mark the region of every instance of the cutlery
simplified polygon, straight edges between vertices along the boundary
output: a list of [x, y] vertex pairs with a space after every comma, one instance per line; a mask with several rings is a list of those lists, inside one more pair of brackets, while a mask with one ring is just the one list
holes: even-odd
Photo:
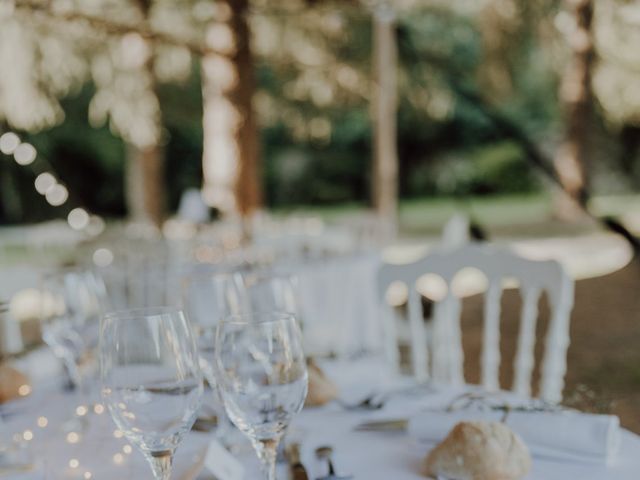
[[380, 409], [384, 406], [387, 395], [373, 394], [366, 397], [359, 402], [355, 403], [349, 403], [339, 399], [336, 400], [338, 404], [342, 406], [346, 410], [376, 410]]
[[400, 431], [406, 430], [408, 426], [408, 419], [392, 419], [388, 420], [369, 421], [358, 424], [353, 430], [360, 431], [371, 431], [375, 432]]
[[337, 475], [331, 458], [333, 451], [332, 447], [328, 446], [320, 446], [315, 451], [316, 457], [320, 460], [326, 460], [328, 464], [328, 475], [321, 477], [319, 477], [315, 480], [349, 480], [354, 478], [353, 475]]
[[372, 393], [357, 403], [349, 403], [337, 398], [337, 403], [347, 410], [378, 410], [384, 407], [390, 397], [400, 395], [410, 396], [418, 394], [422, 395], [422, 394], [435, 392], [436, 388], [431, 384], [424, 384], [404, 386], [386, 390], [381, 392], [376, 392]]

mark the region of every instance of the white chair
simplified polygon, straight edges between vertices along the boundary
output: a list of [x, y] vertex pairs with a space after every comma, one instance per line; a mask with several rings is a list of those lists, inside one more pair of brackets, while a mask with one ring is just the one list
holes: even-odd
[[[504, 280], [514, 278], [518, 280], [523, 302], [514, 369], [513, 392], [530, 396], [539, 298], [543, 291], [547, 293], [551, 314], [546, 337], [539, 392], [542, 399], [552, 402], [561, 401], [566, 369], [566, 354], [569, 343], [569, 323], [573, 300], [573, 283], [557, 261], [533, 261], [518, 256], [509, 250], [483, 244], [468, 244], [454, 250], [439, 249], [410, 264], [400, 265], [385, 264], [378, 271], [378, 293], [383, 303], [386, 350], [389, 361], [397, 364], [398, 358], [396, 321], [385, 300], [385, 295], [391, 284], [400, 281], [408, 286], [408, 300], [407, 307], [410, 332], [413, 370], [418, 380], [427, 380], [429, 370], [435, 380], [458, 384], [464, 383], [463, 354], [460, 327], [461, 300], [452, 292], [452, 282], [457, 273], [468, 267], [478, 269], [488, 278], [488, 288], [485, 294], [483, 340], [481, 363], [481, 383], [488, 390], [499, 390], [500, 340], [500, 303]], [[441, 277], [448, 287], [445, 296], [434, 305], [431, 329], [425, 328], [420, 294], [416, 288], [417, 281], [426, 274], [435, 274]], [[429, 353], [428, 344], [434, 350]]]

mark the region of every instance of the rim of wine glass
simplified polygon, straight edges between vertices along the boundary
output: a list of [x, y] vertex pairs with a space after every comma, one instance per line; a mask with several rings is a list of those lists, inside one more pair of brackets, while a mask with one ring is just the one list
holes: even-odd
[[[235, 325], [262, 324], [277, 323], [283, 321], [293, 321], [297, 326], [296, 315], [290, 312], [269, 310], [263, 311], [257, 310], [259, 311], [247, 311], [229, 315], [221, 320], [219, 324]], [[261, 317], [271, 317], [269, 318], [263, 318]]]
[[196, 270], [186, 273], [181, 276], [181, 282], [185, 284], [197, 282], [203, 282], [215, 278], [235, 278], [241, 275], [240, 271], [228, 269], [216, 269], [217, 267], [211, 268], [213, 269]]
[[87, 275], [85, 274], [96, 275], [96, 273], [94, 269], [88, 266], [78, 265], [65, 265], [67, 266], [53, 267], [48, 269], [41, 273], [40, 277], [41, 281], [73, 273]]
[[129, 309], [125, 309], [107, 312], [103, 316], [104, 319], [117, 319], [121, 320], [163, 315], [180, 314], [186, 318], [184, 311], [181, 307], [173, 306], [152, 306], [150, 307], [138, 307]]

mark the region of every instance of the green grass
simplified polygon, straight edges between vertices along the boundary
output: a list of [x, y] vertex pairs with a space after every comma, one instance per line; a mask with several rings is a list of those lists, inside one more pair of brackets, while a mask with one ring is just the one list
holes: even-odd
[[517, 224], [528, 224], [542, 222], [550, 218], [551, 210], [551, 203], [548, 197], [543, 195], [511, 195], [509, 196], [485, 197], [468, 198], [464, 200], [450, 199], [428, 199], [410, 200], [402, 202], [400, 208], [400, 219], [401, 231], [408, 234], [431, 233], [438, 233], [447, 221], [457, 212], [464, 213], [480, 224], [488, 228], [495, 227], [502, 227]]
[[[405, 235], [431, 235], [439, 233], [446, 222], [458, 211], [470, 216], [481, 225], [488, 227], [502, 227], [518, 224], [523, 225], [547, 221], [551, 215], [551, 201], [547, 195], [541, 194], [532, 195], [513, 195], [503, 196], [459, 198], [426, 198], [401, 200], [399, 208], [400, 231]], [[273, 212], [278, 218], [293, 214], [315, 215], [328, 222], [344, 220], [355, 216], [360, 213], [371, 213], [370, 209], [360, 204], [347, 204], [343, 205], [299, 207], [295, 208], [277, 209]]]
[[633, 211], [640, 211], [640, 195], [636, 194], [630, 194], [626, 195], [612, 195], [596, 197], [591, 200], [590, 207], [595, 214], [604, 216], [605, 215], [612, 215], [616, 216]]
[[[502, 236], [516, 235], [522, 237], [540, 237], [569, 234], [584, 231], [586, 225], [569, 225], [553, 219], [553, 209], [551, 195], [543, 193], [539, 194], [492, 196], [461, 198], [427, 198], [401, 200], [399, 210], [400, 232], [403, 237], [438, 236], [448, 219], [457, 212], [461, 212], [469, 216], [486, 230], [491, 238]], [[280, 208], [270, 211], [274, 216], [281, 219], [291, 215], [317, 216], [328, 222], [347, 222], [360, 214], [371, 214], [372, 210], [363, 204], [351, 203], [326, 206], [300, 206], [292, 208]], [[595, 197], [591, 203], [591, 209], [598, 215], [612, 215], [617, 216], [634, 211], [640, 212], [640, 194], [634, 195]], [[8, 265], [25, 262], [36, 256], [42, 256], [44, 252], [32, 252], [22, 245], [9, 244], [0, 249], [0, 265]], [[60, 252], [46, 252], [61, 257], [68, 253], [63, 248]], [[3, 231], [0, 227], [0, 238]]]

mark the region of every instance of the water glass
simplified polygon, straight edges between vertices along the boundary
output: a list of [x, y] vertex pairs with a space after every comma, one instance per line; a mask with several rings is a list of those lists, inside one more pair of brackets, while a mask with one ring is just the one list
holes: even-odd
[[231, 420], [251, 441], [262, 464], [264, 475], [267, 480], [275, 480], [275, 463], [278, 444], [293, 416], [302, 409], [307, 392], [308, 377], [300, 332], [294, 316], [287, 313], [268, 313], [254, 312], [229, 317], [217, 326], [215, 353], [218, 384], [225, 408]]
[[166, 480], [170, 478], [173, 455], [184, 435], [193, 425], [202, 398], [203, 387], [195, 341], [190, 326], [181, 310], [173, 308], [157, 307], [131, 310], [107, 314], [101, 322], [100, 337], [100, 358], [103, 402], [108, 409], [117, 426], [124, 434], [144, 455], [150, 464], [156, 480]]
[[86, 387], [83, 381], [82, 368], [91, 363], [91, 353], [97, 345], [99, 319], [105, 303], [106, 294], [102, 280], [99, 276], [88, 270], [70, 268], [60, 270], [43, 276], [40, 287], [41, 301], [40, 319], [43, 339], [57, 357], [62, 361], [68, 374], [70, 383], [74, 387]]

